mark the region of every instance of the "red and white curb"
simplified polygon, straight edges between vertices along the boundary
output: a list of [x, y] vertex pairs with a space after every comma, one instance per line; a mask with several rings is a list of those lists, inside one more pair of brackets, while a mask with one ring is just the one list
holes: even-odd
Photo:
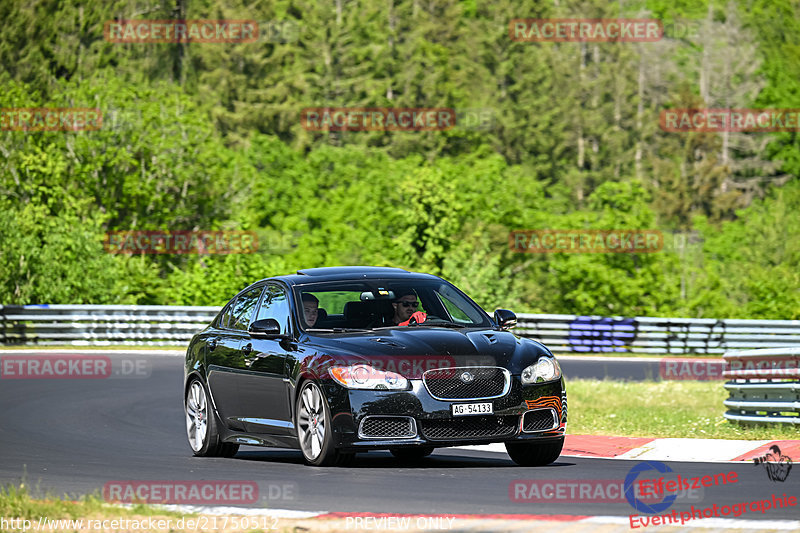
[[[559, 522], [577, 524], [598, 524], [624, 526], [630, 528], [629, 518], [625, 516], [609, 516], [525, 514], [425, 514], [307, 511], [212, 506], [159, 505], [154, 507], [175, 512], [196, 513], [207, 515], [228, 516], [252, 516], [301, 520], [309, 519], [318, 520], [342, 520], [349, 524], [348, 529], [416, 529], [443, 530], [468, 527], [475, 531], [480, 531], [480, 526], [487, 522], [508, 521], [524, 527], [526, 523], [537, 522]], [[800, 531], [800, 520], [753, 520], [714, 518], [704, 518], [681, 523], [663, 524], [668, 527], [726, 529], [744, 529], [752, 531], [779, 530]], [[516, 526], [507, 528], [516, 531]]]
[[[152, 507], [169, 511], [184, 513], [191, 513], [222, 516], [260, 516], [276, 518], [293, 519], [300, 519], [315, 518], [327, 514], [327, 512], [317, 511], [303, 511], [284, 509], [270, 509], [227, 506], [211, 506], [168, 504], [154, 504]], [[132, 508], [134, 504], [119, 504], [123, 507]]]
[[[661, 526], [648, 526], [651, 527], [679, 527], [683, 528], [688, 527], [722, 529], [744, 529], [750, 531], [781, 530], [797, 531], [800, 527], [800, 521], [796, 520], [761, 520], [710, 518], [702, 518], [704, 519], [691, 520], [684, 523], [665, 524]], [[630, 522], [628, 517], [612, 516], [592, 516], [579, 521], [584, 523], [624, 525], [630, 528]], [[641, 529], [645, 529], [644, 525]]]
[[[734, 440], [712, 439], [617, 437], [588, 435], [567, 435], [561, 456], [639, 460], [673, 461], [684, 462], [735, 462], [750, 461], [765, 454], [771, 446], [778, 445], [783, 455], [800, 458], [800, 440]], [[505, 446], [501, 442], [487, 445], [464, 446], [457, 449], [505, 453]]]

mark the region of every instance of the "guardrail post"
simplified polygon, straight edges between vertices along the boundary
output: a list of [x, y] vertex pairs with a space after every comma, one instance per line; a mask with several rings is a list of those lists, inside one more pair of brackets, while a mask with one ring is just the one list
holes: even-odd
[[724, 355], [727, 367], [722, 376], [729, 379], [724, 386], [729, 392], [729, 397], [723, 404], [729, 409], [724, 415], [729, 421], [752, 423], [781, 423], [800, 424], [800, 364], [800, 347], [796, 348], [780, 348], [729, 352]]

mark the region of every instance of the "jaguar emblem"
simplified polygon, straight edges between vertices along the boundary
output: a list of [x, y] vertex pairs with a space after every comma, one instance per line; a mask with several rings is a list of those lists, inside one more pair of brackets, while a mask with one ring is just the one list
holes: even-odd
[[474, 381], [475, 377], [472, 373], [468, 371], [464, 371], [459, 377], [462, 382], [466, 384], [470, 383]]

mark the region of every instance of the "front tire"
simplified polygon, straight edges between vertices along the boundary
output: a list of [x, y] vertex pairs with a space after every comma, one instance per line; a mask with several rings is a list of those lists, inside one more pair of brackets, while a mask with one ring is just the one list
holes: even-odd
[[312, 381], [306, 381], [302, 386], [300, 393], [297, 398], [296, 410], [298, 439], [305, 462], [312, 466], [342, 466], [350, 462], [355, 454], [342, 453], [334, 448], [330, 409], [319, 386]]
[[562, 436], [559, 440], [542, 443], [530, 442], [507, 442], [505, 446], [508, 454], [515, 463], [521, 466], [531, 467], [536, 466], [544, 466], [552, 463], [557, 460], [560, 455], [563, 448], [564, 439]]
[[208, 396], [205, 386], [199, 378], [193, 378], [187, 390], [184, 405], [185, 409], [187, 436], [191, 447], [195, 456], [212, 457], [233, 457], [239, 450], [239, 444], [220, 442], [216, 416], [208, 401]]

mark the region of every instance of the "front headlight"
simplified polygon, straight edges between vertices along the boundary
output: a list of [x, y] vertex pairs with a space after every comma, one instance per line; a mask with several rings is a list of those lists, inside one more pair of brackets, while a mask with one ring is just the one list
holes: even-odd
[[406, 390], [408, 386], [408, 380], [403, 376], [394, 372], [378, 370], [369, 365], [363, 364], [346, 366], [334, 366], [329, 369], [330, 375], [338, 382], [347, 388], [356, 389], [387, 390]]
[[529, 384], [550, 381], [557, 379], [561, 376], [561, 369], [556, 359], [549, 356], [544, 356], [539, 358], [537, 362], [529, 366], [522, 371], [521, 380], [523, 384]]

